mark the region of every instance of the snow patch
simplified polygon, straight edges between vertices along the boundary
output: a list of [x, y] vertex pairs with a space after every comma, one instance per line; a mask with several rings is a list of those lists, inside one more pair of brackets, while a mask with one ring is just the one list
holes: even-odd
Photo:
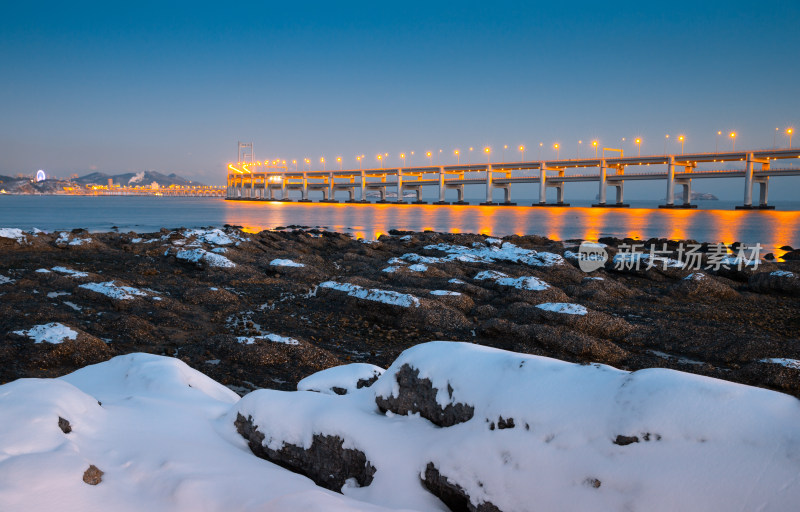
[[429, 293], [436, 296], [460, 296], [461, 294], [460, 292], [445, 290], [433, 290]]
[[367, 300], [405, 307], [419, 307], [420, 303], [419, 299], [412, 295], [388, 290], [374, 289], [367, 289], [360, 286], [346, 283], [340, 283], [333, 281], [327, 281], [320, 284], [319, 287], [345, 292], [350, 296], [361, 299]]
[[293, 338], [278, 335], [276, 334], [268, 333], [257, 336], [238, 336], [237, 341], [238, 343], [250, 345], [259, 340], [263, 340], [290, 345], [299, 345], [299, 341]]
[[52, 323], [37, 325], [27, 330], [14, 331], [14, 333], [22, 336], [26, 336], [32, 339], [37, 343], [47, 342], [53, 344], [59, 344], [66, 340], [75, 340], [78, 333], [70, 328], [60, 323]]
[[138, 296], [147, 296], [147, 293], [133, 287], [116, 285], [114, 281], [107, 281], [109, 282], [95, 283], [87, 283], [78, 286], [80, 287], [101, 294], [116, 300], [131, 300]]
[[231, 260], [224, 256], [210, 252], [200, 248], [196, 248], [192, 249], [186, 249], [178, 251], [176, 254], [177, 259], [193, 263], [197, 263], [202, 262], [211, 267], [224, 268], [231, 268], [237, 266]]
[[305, 267], [305, 264], [296, 262], [290, 259], [273, 259], [269, 264], [270, 266], [283, 267]]
[[588, 311], [586, 307], [582, 305], [571, 303], [544, 303], [536, 305], [536, 307], [543, 310], [557, 313], [575, 315], [586, 315]]
[[800, 360], [784, 358], [770, 358], [760, 360], [759, 362], [779, 365], [794, 369], [800, 370]]
[[[75, 278], [81, 278], [88, 277], [89, 274], [85, 272], [73, 270], [62, 266], [52, 267], [52, 270], [61, 274], [64, 274], [70, 277]], [[36, 271], [39, 272], [39, 270]]]
[[332, 388], [341, 388], [349, 393], [358, 390], [358, 381], [369, 381], [378, 377], [384, 373], [384, 369], [374, 365], [365, 363], [352, 363], [326, 369], [313, 374], [305, 378], [298, 382], [297, 387], [298, 391], [310, 391], [333, 395], [337, 394]]
[[24, 232], [20, 229], [16, 228], [0, 228], [0, 238], [5, 238], [12, 239], [16, 240], [19, 244], [23, 244], [26, 240], [26, 236]]

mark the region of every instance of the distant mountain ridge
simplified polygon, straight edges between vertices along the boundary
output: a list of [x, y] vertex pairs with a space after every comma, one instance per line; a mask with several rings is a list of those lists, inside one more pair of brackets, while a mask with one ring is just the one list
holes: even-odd
[[107, 185], [108, 179], [112, 179], [114, 184], [122, 186], [131, 185], [149, 185], [154, 182], [158, 183], [160, 187], [167, 187], [171, 185], [186, 186], [190, 185], [203, 186], [203, 184], [198, 182], [193, 182], [174, 173], [166, 175], [156, 171], [144, 171], [137, 173], [127, 173], [112, 175], [100, 172], [96, 172], [71, 180], [75, 183], [83, 185], [95, 184], [100, 185]]
[[159, 187], [180, 186], [204, 186], [204, 184], [192, 181], [172, 173], [168, 175], [155, 171], [144, 171], [137, 173], [125, 173], [112, 175], [100, 172], [94, 172], [78, 178], [67, 179], [49, 178], [41, 182], [36, 182], [30, 177], [22, 177], [0, 176], [0, 189], [13, 194], [48, 194], [62, 192], [65, 187], [84, 187], [88, 185], [96, 185], [107, 186], [110, 178], [115, 186], [150, 186], [156, 182]]

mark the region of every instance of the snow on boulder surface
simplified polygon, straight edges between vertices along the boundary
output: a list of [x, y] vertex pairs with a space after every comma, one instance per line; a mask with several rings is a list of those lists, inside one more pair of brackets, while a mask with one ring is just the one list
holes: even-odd
[[273, 259], [269, 264], [270, 266], [285, 267], [305, 267], [305, 264], [299, 263], [294, 261], [290, 259]]
[[83, 288], [106, 296], [113, 299], [120, 300], [131, 300], [138, 296], [147, 296], [147, 293], [134, 287], [118, 285], [113, 281], [107, 281], [109, 282], [95, 283], [88, 283], [79, 285], [79, 288]]
[[[88, 367], [58, 379], [22, 379], [0, 386], [0, 493], [0, 509], [4, 512], [29, 512], [107, 510], [126, 512], [209, 511], [379, 511], [388, 509], [374, 506], [319, 488], [308, 479], [254, 457], [229, 422], [224, 421], [226, 412], [240, 399], [236, 394], [176, 359], [146, 354], [130, 354]], [[103, 471], [102, 481], [96, 487], [85, 484], [81, 477], [91, 464]]]
[[236, 266], [231, 260], [221, 254], [213, 253], [201, 248], [194, 248], [192, 249], [186, 249], [178, 251], [176, 254], [177, 259], [197, 264], [205, 264], [211, 267], [224, 268], [232, 268]]
[[301, 380], [297, 385], [298, 391], [312, 391], [321, 393], [342, 395], [370, 385], [386, 370], [375, 365], [364, 363], [351, 363], [330, 368], [317, 372]]
[[420, 303], [419, 299], [412, 295], [389, 290], [373, 289], [368, 289], [357, 285], [332, 281], [326, 281], [319, 285], [320, 288], [331, 289], [347, 293], [348, 296], [366, 300], [404, 307], [419, 307]]
[[[439, 511], [441, 507], [419, 483], [421, 477], [429, 488], [448, 487], [478, 508], [507, 511], [548, 510], [776, 510], [795, 510], [800, 496], [800, 401], [785, 394], [666, 369], [648, 369], [630, 373], [603, 365], [579, 365], [537, 356], [519, 354], [465, 343], [431, 342], [407, 349], [373, 385], [342, 396], [268, 390], [255, 391], [244, 397], [228, 415], [227, 422], [247, 417], [263, 436], [263, 445], [277, 450], [286, 443], [308, 450], [319, 435], [339, 436], [343, 447], [358, 450], [377, 471], [368, 487], [344, 487], [345, 495], [386, 506]], [[400, 396], [411, 392], [415, 406], [426, 399], [431, 407], [466, 405], [473, 411], [453, 426], [439, 427], [419, 415], [396, 409], [383, 414], [376, 407], [377, 399]], [[410, 368], [416, 376], [414, 383], [401, 375]]]
[[27, 330], [14, 331], [14, 333], [23, 336], [27, 336], [32, 339], [37, 343], [47, 342], [53, 344], [59, 344], [66, 340], [75, 340], [78, 333], [72, 329], [60, 323], [52, 323], [37, 325]]
[[0, 238], [5, 238], [17, 240], [16, 241], [21, 244], [24, 243], [26, 239], [26, 235], [21, 229], [17, 228], [0, 228]]

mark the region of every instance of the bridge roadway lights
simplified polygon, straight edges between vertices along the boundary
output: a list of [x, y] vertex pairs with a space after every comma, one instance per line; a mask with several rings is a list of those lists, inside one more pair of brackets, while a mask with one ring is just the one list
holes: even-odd
[[561, 202], [563, 203], [534, 203], [530, 206], [535, 207], [569, 207], [571, 203], [565, 203]]
[[627, 208], [631, 206], [629, 204], [621, 203], [615, 203], [611, 204], [605, 203], [597, 203], [591, 205], [592, 207], [613, 208]]
[[774, 205], [768, 205], [745, 205], [735, 206], [735, 210], [772, 210], [776, 209]]

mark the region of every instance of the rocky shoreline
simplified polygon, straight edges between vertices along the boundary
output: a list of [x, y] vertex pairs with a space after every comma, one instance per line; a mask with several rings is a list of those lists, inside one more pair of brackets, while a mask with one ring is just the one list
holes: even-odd
[[[583, 273], [574, 257], [580, 241], [555, 241], [536, 236], [513, 236], [495, 240], [482, 235], [393, 232], [373, 242], [355, 240], [347, 235], [300, 227], [249, 234], [233, 226], [222, 229], [173, 229], [150, 234], [69, 232], [27, 233], [5, 229], [0, 244], [0, 384], [24, 377], [55, 377], [124, 353], [143, 352], [176, 357], [242, 395], [257, 388], [293, 390], [301, 379], [320, 370], [356, 361], [387, 368], [405, 349], [430, 340], [456, 340], [581, 363], [605, 363], [621, 369], [668, 368], [781, 391], [800, 397], [800, 261], [765, 261], [752, 268], [695, 271], [672, 267], [615, 269], [613, 259], [596, 272]], [[632, 240], [602, 239], [611, 258]], [[677, 251], [677, 241], [653, 240], [644, 242]], [[708, 260], [711, 249], [706, 245], [702, 256]]]

